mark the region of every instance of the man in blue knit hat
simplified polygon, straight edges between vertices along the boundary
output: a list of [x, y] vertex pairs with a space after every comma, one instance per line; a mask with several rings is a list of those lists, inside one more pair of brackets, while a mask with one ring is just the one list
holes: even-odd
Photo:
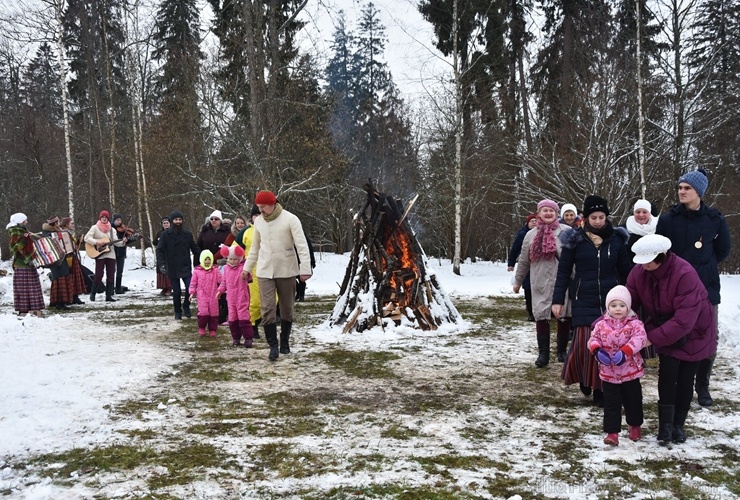
[[[726, 220], [717, 209], [709, 207], [702, 201], [708, 186], [708, 180], [705, 170], [699, 169], [684, 174], [678, 179], [677, 188], [679, 202], [659, 218], [656, 233], [668, 237], [672, 243], [671, 250], [691, 264], [697, 272], [706, 289], [716, 317], [720, 300], [720, 281], [718, 264], [730, 255], [731, 247], [731, 240]], [[711, 406], [713, 401], [709, 392], [709, 382], [716, 354], [698, 363], [695, 388], [700, 406]]]

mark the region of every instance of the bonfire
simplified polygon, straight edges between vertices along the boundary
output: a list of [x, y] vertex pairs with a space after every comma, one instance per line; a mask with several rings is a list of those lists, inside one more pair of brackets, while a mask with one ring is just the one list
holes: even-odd
[[444, 323], [457, 323], [463, 319], [426, 264], [427, 258], [407, 220], [407, 216], [417, 198], [412, 199], [404, 210], [402, 201], [375, 190], [369, 182], [363, 187], [367, 193], [367, 200], [363, 208], [354, 216], [354, 245], [336, 304], [330, 320], [331, 325], [343, 325], [343, 332], [354, 330], [359, 332], [376, 327], [383, 328], [402, 325], [427, 330], [435, 330]]

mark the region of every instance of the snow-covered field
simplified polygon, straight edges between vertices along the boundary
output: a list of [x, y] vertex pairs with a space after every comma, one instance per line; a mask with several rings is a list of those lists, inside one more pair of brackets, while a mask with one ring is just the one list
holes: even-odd
[[[348, 461], [377, 452], [395, 464], [385, 469], [311, 475], [307, 478], [267, 477], [253, 483], [210, 480], [169, 491], [176, 498], [259, 498], [269, 494], [299, 497], [300, 488], [360, 487], [383, 482], [402, 483], [414, 488], [434, 481], [434, 475], [414, 464], [413, 457], [447, 454], [483, 454], [490, 463], [507, 464], [506, 474], [533, 494], [556, 498], [601, 498], [605, 494], [603, 474], [626, 463], [647, 486], [621, 487], [619, 498], [677, 497], [681, 492], [651, 488], [655, 473], [638, 470], [643, 462], [661, 460], [719, 461], [723, 450], [740, 454], [740, 421], [734, 411], [740, 403], [740, 302], [740, 276], [722, 276], [722, 303], [720, 307], [720, 348], [711, 390], [717, 402], [711, 409], [692, 408], [687, 428], [699, 436], [672, 448], [658, 448], [652, 432], [658, 424], [647, 415], [645, 439], [634, 444], [625, 438], [618, 448], [602, 445], [600, 410], [590, 406], [575, 388], [558, 385], [559, 363], [538, 371], [531, 367], [535, 357], [533, 325], [522, 321], [504, 331], [489, 320], [469, 320], [430, 334], [403, 328], [344, 335], [320, 317], [295, 334], [294, 354], [268, 364], [264, 348], [248, 351], [248, 367], [266, 378], [260, 382], [242, 381], [239, 396], [251, 401], [264, 392], [339, 387], [356, 401], [365, 398], [388, 403], [384, 417], [416, 436], [405, 440], [384, 438], [380, 428], [342, 417], [330, 418], [320, 435], [296, 439], [291, 444], [329, 453]], [[168, 304], [154, 288], [154, 267], [141, 268], [139, 251], [130, 249], [123, 281], [132, 291], [113, 304], [99, 300], [74, 307], [74, 312], [61, 314], [49, 310], [44, 318], [14, 316], [12, 308], [12, 279], [9, 274], [0, 278], [0, 493], [11, 498], [40, 499], [147, 496], [148, 491], [136, 477], [98, 475], [94, 481], [73, 476], [62, 484], [13, 467], [33, 455], [126, 442], [122, 430], [149, 428], [164, 432], [192, 423], [193, 413], [178, 406], [185, 397], [162, 401], [145, 418], [112, 419], [110, 408], [140, 394], [156, 392], [164, 375], [177, 376], [175, 367], [192, 359], [197, 335], [183, 340], [185, 348], [173, 349], [171, 342], [159, 341], [182, 324], [172, 320], [132, 321], [120, 312], [123, 305]], [[402, 355], [391, 366], [405, 380], [414, 380], [420, 394], [432, 387], [432, 394], [449, 387], [449, 407], [427, 412], [397, 414], [390, 409], [397, 400], [387, 386], [377, 380], [325, 380], [326, 370], [310, 363], [313, 355], [336, 345], [350, 351], [385, 351]], [[461, 277], [453, 274], [449, 261], [430, 260], [429, 264], [454, 302], [491, 306], [500, 297], [511, 297], [511, 276], [504, 263], [464, 263]], [[535, 395], [538, 388], [516, 374], [548, 378], [542, 392], [573, 403], [571, 411], [559, 415], [560, 409], [537, 408], [519, 415], [494, 404], [498, 398], [516, 402], [517, 391]], [[345, 272], [347, 256], [321, 254], [307, 291], [308, 298], [335, 296]], [[565, 465], [546, 451], [558, 439], [578, 439], [579, 464], [600, 476], [598, 482], [575, 484], [562, 481]], [[449, 468], [465, 494], [485, 498], [496, 497], [480, 486], [492, 481], [492, 472], [482, 465], [479, 470]], [[738, 498], [723, 485], [711, 484], [690, 470], [676, 468], [681, 483], [714, 498]], [[657, 404], [656, 369], [650, 369], [643, 380], [645, 410]], [[247, 448], [250, 436], [235, 436], [231, 443], [220, 443], [231, 451]], [[485, 430], [483, 440], [468, 437], [472, 428]], [[42, 279], [47, 299], [50, 282]], [[298, 316], [309, 303], [298, 305]], [[479, 334], [490, 326], [491, 334]], [[10, 272], [5, 261], [0, 268]], [[465, 403], [465, 412], [455, 405]]]

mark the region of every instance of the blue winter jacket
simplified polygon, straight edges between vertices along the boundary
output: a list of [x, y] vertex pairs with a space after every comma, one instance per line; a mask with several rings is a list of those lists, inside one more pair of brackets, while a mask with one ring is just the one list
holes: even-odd
[[[524, 238], [530, 229], [526, 223], [518, 230], [509, 253], [508, 263], [508, 267], [514, 267], [516, 264], [522, 248]], [[530, 275], [528, 272], [522, 284], [522, 288], [528, 290], [531, 288]]]
[[604, 239], [598, 250], [582, 228], [571, 229], [561, 232], [560, 237], [563, 246], [560, 258], [553, 296], [553, 304], [564, 304], [565, 294], [570, 292], [572, 317], [572, 325], [577, 326], [590, 325], [605, 312], [605, 299], [607, 294], [614, 286], [624, 283], [632, 267], [626, 243], [629, 236], [625, 229], [617, 227], [612, 235]]
[[690, 263], [697, 272], [708, 293], [711, 304], [716, 305], [720, 303], [720, 282], [718, 264], [730, 255], [731, 247], [731, 240], [726, 220], [719, 211], [706, 205], [701, 201], [700, 209], [691, 211], [681, 204], [674, 205], [669, 211], [660, 216], [655, 233], [668, 237], [672, 241], [671, 251]]

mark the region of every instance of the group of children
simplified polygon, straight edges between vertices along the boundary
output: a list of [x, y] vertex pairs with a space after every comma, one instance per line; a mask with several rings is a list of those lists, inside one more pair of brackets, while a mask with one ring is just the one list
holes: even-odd
[[194, 268], [189, 289], [190, 300], [197, 297], [198, 308], [197, 313], [198, 334], [202, 337], [208, 332], [212, 338], [216, 336], [219, 317], [219, 298], [225, 292], [228, 306], [228, 322], [233, 345], [240, 346], [242, 337], [245, 348], [252, 348], [254, 333], [249, 309], [250, 305], [250, 293], [248, 283], [241, 278], [242, 268], [244, 261], [244, 251], [238, 244], [230, 247], [223, 245], [219, 249], [220, 256], [226, 259], [226, 263], [221, 271], [215, 264], [213, 252], [204, 249], [200, 254], [200, 264]]
[[649, 344], [644, 324], [631, 309], [631, 294], [625, 286], [619, 285], [611, 289], [606, 296], [606, 311], [595, 324], [587, 347], [599, 363], [599, 371], [604, 397], [604, 416], [603, 423], [605, 435], [604, 444], [618, 445], [621, 428], [622, 407], [624, 407], [626, 421], [629, 427], [628, 438], [634, 442], [641, 438], [641, 426], [643, 422], [642, 392], [640, 380], [644, 373], [643, 360], [640, 351]]

